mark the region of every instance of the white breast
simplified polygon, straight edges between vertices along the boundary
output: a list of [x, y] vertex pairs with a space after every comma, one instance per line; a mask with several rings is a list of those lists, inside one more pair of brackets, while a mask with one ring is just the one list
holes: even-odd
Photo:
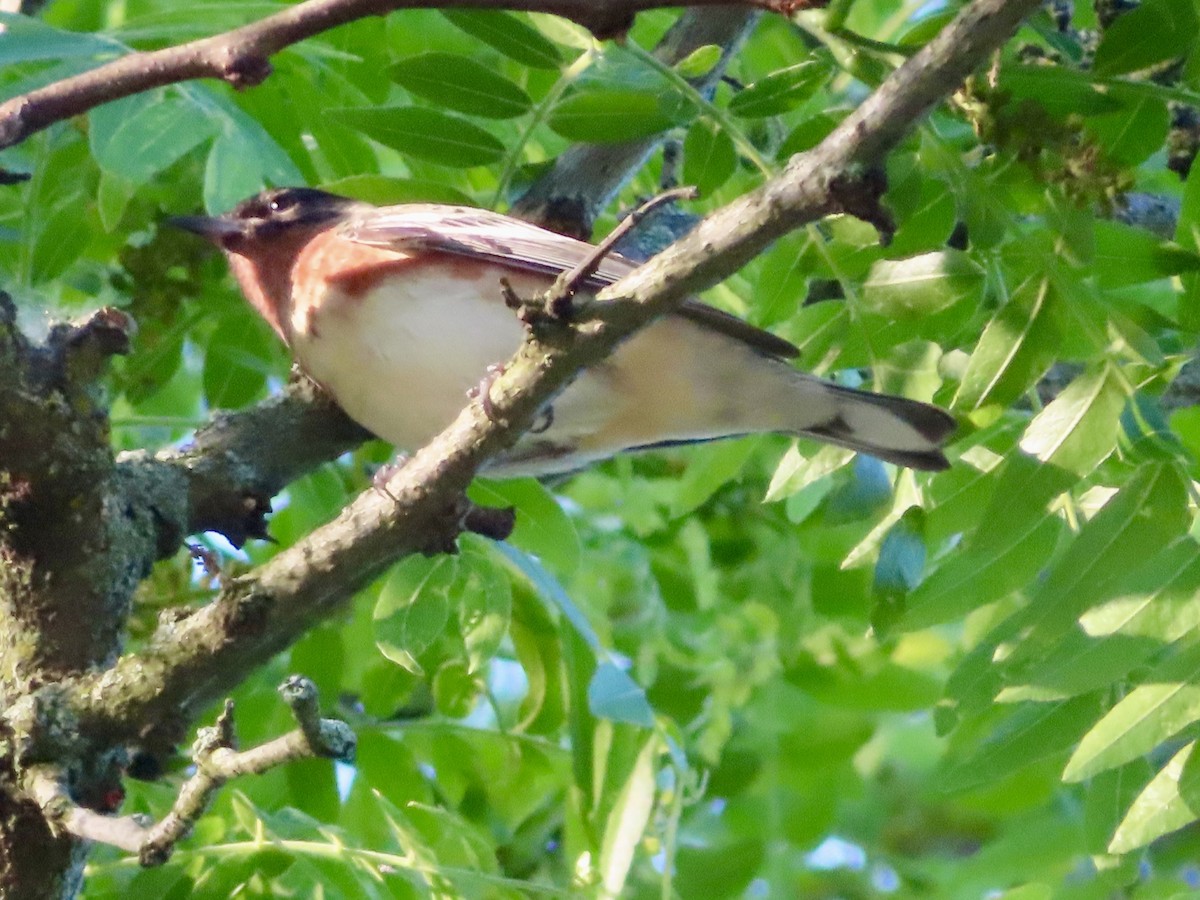
[[[463, 265], [429, 262], [391, 276], [356, 297], [333, 286], [320, 298], [314, 311], [293, 320], [293, 349], [303, 369], [328, 389], [352, 418], [404, 451], [417, 449], [451, 423], [467, 402], [467, 391], [479, 384], [489, 365], [506, 362], [520, 345], [524, 332], [515, 314], [502, 303], [499, 276], [513, 273], [492, 265], [471, 267], [478, 277], [465, 277]], [[517, 290], [534, 289], [535, 285], [520, 285]]]

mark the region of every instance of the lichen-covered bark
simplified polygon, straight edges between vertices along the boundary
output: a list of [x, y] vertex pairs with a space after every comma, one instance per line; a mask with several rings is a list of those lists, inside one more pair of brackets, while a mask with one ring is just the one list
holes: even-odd
[[[21, 792], [20, 752], [35, 731], [50, 721], [70, 732], [70, 722], [46, 717], [31, 701], [31, 694], [113, 661], [121, 648], [121, 637], [134, 588], [150, 569], [145, 515], [132, 504], [119, 502], [111, 490], [114, 468], [104, 404], [92, 384], [108, 356], [125, 349], [127, 323], [121, 314], [102, 311], [80, 325], [55, 327], [44, 345], [31, 345], [16, 327], [14, 306], [0, 294], [0, 623], [0, 703], [8, 711], [29, 710], [30, 732], [14, 729], [0, 739], [0, 895], [7, 897], [72, 897], [82, 877], [83, 847], [69, 835], [53, 833], [41, 810]], [[77, 743], [75, 757], [62, 761], [78, 795], [83, 799], [103, 797], [116, 782], [115, 757], [110, 750], [87, 754]]]

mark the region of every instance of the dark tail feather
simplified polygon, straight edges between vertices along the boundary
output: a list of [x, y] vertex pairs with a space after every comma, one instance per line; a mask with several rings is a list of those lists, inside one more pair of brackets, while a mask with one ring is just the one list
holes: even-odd
[[865, 392], [825, 383], [835, 394], [836, 412], [828, 421], [800, 429], [801, 434], [871, 455], [895, 464], [921, 470], [938, 471], [948, 468], [949, 462], [940, 448], [953, 434], [957, 426], [956, 420], [947, 412], [932, 405], [900, 397]]

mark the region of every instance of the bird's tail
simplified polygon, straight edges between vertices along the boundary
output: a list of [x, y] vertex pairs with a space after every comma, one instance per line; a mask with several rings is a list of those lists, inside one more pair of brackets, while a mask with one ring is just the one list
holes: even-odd
[[903, 466], [924, 470], [944, 470], [949, 464], [941, 448], [955, 431], [957, 422], [950, 414], [935, 406], [901, 397], [879, 394], [842, 387], [802, 373], [792, 372], [789, 409], [794, 411], [795, 419], [785, 425], [783, 430], [852, 449]]

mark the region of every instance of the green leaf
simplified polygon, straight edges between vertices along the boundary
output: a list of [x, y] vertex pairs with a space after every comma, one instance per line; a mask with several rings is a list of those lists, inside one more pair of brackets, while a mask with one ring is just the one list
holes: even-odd
[[414, 157], [450, 167], [466, 168], [489, 164], [503, 158], [504, 145], [490, 133], [466, 120], [431, 109], [416, 107], [345, 107], [326, 110], [326, 115], [365, 134], [370, 138]]
[[474, 706], [476, 700], [483, 691], [485, 686], [479, 677], [473, 673], [462, 660], [451, 659], [442, 664], [434, 676], [432, 690], [435, 704], [439, 713], [450, 718], [461, 718], [469, 714]]
[[465, 56], [439, 52], [431, 52], [399, 61], [388, 67], [387, 72], [390, 78], [408, 90], [445, 108], [469, 114], [499, 119], [514, 118], [527, 112], [533, 106], [529, 95], [520, 87], [495, 71]]
[[693, 113], [690, 103], [675, 92], [659, 93], [613, 88], [590, 88], [572, 93], [558, 102], [550, 114], [547, 124], [558, 134], [570, 140], [600, 143], [629, 141], [652, 136], [687, 121]]
[[598, 666], [588, 686], [587, 696], [589, 709], [594, 716], [616, 722], [631, 724], [646, 728], [654, 728], [654, 715], [644, 691], [630, 676], [611, 661], [603, 661]]
[[279, 372], [275, 361], [280, 357], [273, 344], [273, 337], [256, 319], [246, 315], [233, 315], [226, 317], [212, 334], [205, 351], [203, 381], [205, 400], [213, 409], [235, 409], [247, 405], [264, 394], [268, 377]]
[[1021, 440], [1021, 449], [1045, 463], [1082, 476], [1088, 475], [1115, 449], [1120, 415], [1126, 403], [1125, 389], [1114, 371], [1105, 368], [1079, 376], [1033, 419]]
[[979, 528], [967, 538], [963, 547], [938, 568], [910, 595], [902, 623], [905, 628], [914, 629], [950, 620], [1003, 596], [1033, 579], [1053, 552], [1057, 539], [1064, 526], [1060, 519], [1047, 513], [1048, 505], [1074, 482], [1069, 474], [1014, 454], [1006, 461], [988, 505], [978, 516]]
[[88, 219], [72, 206], [68, 206], [55, 213], [37, 234], [32, 247], [30, 262], [30, 279], [33, 284], [44, 284], [57, 278], [81, 256], [91, 240]]
[[1165, 242], [1143, 229], [1113, 221], [1100, 220], [1095, 223], [1095, 264], [1098, 283], [1105, 289], [1157, 280], [1171, 276], [1200, 270], [1200, 256], [1173, 243]]
[[811, 97], [822, 84], [828, 73], [828, 67], [816, 60], [808, 60], [772, 73], [737, 93], [730, 102], [729, 109], [733, 114], [746, 118], [762, 118], [788, 111]]
[[1065, 755], [1094, 722], [1099, 710], [1098, 695], [1087, 695], [1060, 703], [1026, 703], [1013, 708], [1001, 725], [991, 727], [989, 735], [974, 753], [956, 764], [938, 783], [942, 791], [953, 793], [996, 782], [1031, 765]]
[[562, 614], [589, 649], [598, 657], [604, 655], [605, 651], [598, 635], [585, 615], [574, 602], [562, 586], [540, 563], [537, 559], [505, 542], [493, 544], [494, 550], [511, 562], [518, 571], [527, 578], [540, 598]]
[[1132, 761], [1150, 752], [1189, 725], [1200, 719], [1200, 649], [1194, 647], [1180, 657], [1172, 660], [1167, 670], [1150, 674], [1148, 682], [1132, 688], [1083, 738], [1063, 771], [1065, 781], [1080, 781], [1101, 772]]
[[123, 55], [129, 51], [121, 43], [100, 35], [74, 32], [56, 29], [29, 15], [2, 13], [0, 19], [0, 66], [9, 66], [29, 62], [89, 58], [104, 56], [115, 57]]
[[416, 675], [424, 674], [416, 657], [426, 650], [443, 631], [448, 621], [453, 599], [453, 591], [458, 572], [458, 561], [452, 557], [429, 559], [422, 557], [409, 557], [396, 566], [381, 590], [374, 611], [376, 643], [384, 656]]
[[574, 572], [579, 564], [580, 540], [574, 524], [566, 514], [553, 494], [536, 479], [510, 479], [505, 481], [475, 480], [467, 494], [475, 502], [495, 508], [514, 507], [516, 511], [516, 523], [510, 542], [545, 561], [564, 577]]
[[506, 574], [487, 553], [465, 545], [460, 556], [460, 578], [458, 587], [460, 632], [467, 652], [468, 673], [476, 673], [494, 657], [508, 631], [513, 601], [511, 584]]
[[713, 44], [707, 44], [696, 48], [682, 60], [675, 64], [674, 69], [680, 76], [690, 79], [697, 79], [709, 73], [717, 64], [720, 60], [723, 52], [720, 46]]
[[953, 405], [957, 409], [973, 410], [991, 404], [1006, 406], [1014, 402], [1033, 386], [1055, 361], [1060, 344], [1059, 297], [1049, 276], [1035, 274], [1024, 279], [1012, 292], [1007, 302], [985, 327], [972, 353]]
[[1034, 101], [1055, 118], [1065, 119], [1069, 116], [1089, 116], [1120, 111], [1121, 104], [1109, 91], [1097, 85], [1089, 73], [1074, 70], [1061, 66], [1021, 65], [1008, 65], [1001, 70], [1000, 89], [1009, 91], [1015, 100]]
[[645, 742], [608, 815], [602, 840], [598, 867], [605, 896], [618, 897], [624, 892], [636, 849], [643, 839], [656, 800], [656, 760], [661, 751], [659, 738], [651, 736]]
[[878, 260], [872, 267], [862, 291], [863, 307], [892, 319], [919, 318], [939, 312], [963, 301], [978, 301], [983, 289], [983, 271], [965, 252], [946, 249], [900, 260]]
[[677, 491], [670, 504], [668, 513], [671, 518], [677, 518], [691, 513], [737, 476], [756, 449], [759, 443], [752, 439], [741, 439], [697, 448], [678, 484]]
[[737, 159], [733, 141], [723, 129], [702, 118], [691, 125], [685, 138], [683, 148], [683, 182], [696, 187], [702, 196], [708, 196], [722, 186], [735, 171]]
[[[92, 153], [103, 168], [137, 184], [144, 183], [216, 133], [216, 124], [192, 103], [178, 98], [166, 97], [126, 115], [127, 107], [115, 105], [101, 106], [89, 114], [93, 127], [89, 134]], [[111, 116], [120, 116], [119, 124], [114, 125], [105, 119]]]
[[[1127, 96], [1121, 109], [1103, 115], [1093, 116], [1086, 120], [1086, 127], [1099, 141], [1113, 161], [1123, 166], [1130, 167], [1139, 165], [1160, 149], [1165, 141], [1170, 123], [1170, 115], [1165, 100], [1140, 92]], [[1115, 92], [1119, 98], [1122, 92]]]
[[442, 15], [460, 29], [491, 46], [508, 57], [533, 68], [555, 70], [561, 66], [562, 58], [557, 46], [541, 34], [536, 28], [517, 16], [504, 12], [485, 10], [442, 10]]
[[1100, 75], [1114, 75], [1136, 71], [1184, 55], [1191, 47], [1200, 24], [1192, 0], [1145, 0], [1135, 8], [1124, 13], [1105, 29], [1095, 56], [1094, 69]]
[[1144, 846], [1157, 838], [1197, 821], [1197, 791], [1200, 787], [1200, 768], [1192, 760], [1196, 744], [1190, 741], [1170, 759], [1167, 764], [1151, 781], [1133, 803], [1114, 835], [1108, 849], [1112, 853], [1127, 853]]
[[327, 183], [322, 186], [327, 191], [382, 206], [416, 202], [453, 204], [471, 206], [478, 205], [466, 194], [449, 185], [443, 183], [371, 174], [349, 176]]

